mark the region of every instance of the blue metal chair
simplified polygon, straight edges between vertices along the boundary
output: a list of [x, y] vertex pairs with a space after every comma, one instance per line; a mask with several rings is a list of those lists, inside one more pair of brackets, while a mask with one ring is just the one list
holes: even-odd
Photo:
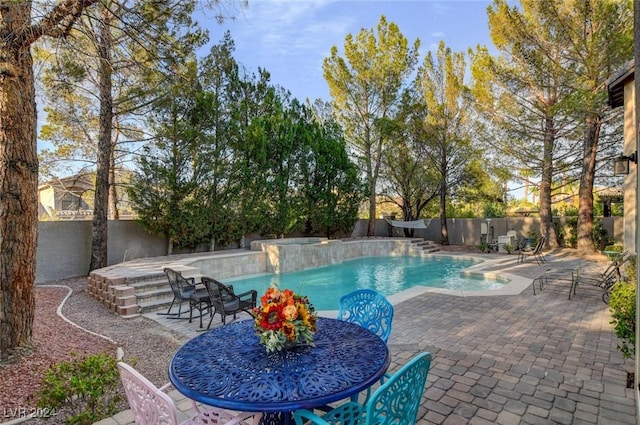
[[393, 305], [381, 294], [373, 290], [367, 289], [361, 289], [350, 293], [340, 298], [339, 305], [338, 319], [357, 324], [371, 331], [379, 336], [386, 344], [391, 333], [394, 310]]
[[303, 409], [293, 412], [294, 419], [297, 425], [303, 425], [309, 423], [323, 425], [414, 425], [416, 421], [418, 412], [431, 362], [431, 354], [426, 352], [418, 354], [376, 390], [366, 403], [362, 405], [352, 401], [343, 404], [331, 410], [320, 416], [308, 410]]

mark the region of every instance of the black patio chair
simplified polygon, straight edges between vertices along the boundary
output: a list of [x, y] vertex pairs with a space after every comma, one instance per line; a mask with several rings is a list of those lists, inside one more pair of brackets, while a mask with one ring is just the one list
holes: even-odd
[[[182, 318], [182, 304], [188, 301], [190, 306], [189, 313], [189, 320], [191, 323], [193, 310], [196, 307], [200, 312], [200, 318], [203, 312], [203, 302], [208, 304], [208, 292], [204, 289], [197, 289], [195, 279], [191, 277], [189, 278], [184, 277], [181, 273], [170, 268], [164, 268], [163, 271], [167, 276], [173, 295], [173, 299], [166, 313], [158, 313], [156, 314], [170, 316], [170, 318]], [[171, 310], [176, 302], [178, 303], [178, 313], [171, 313]]]
[[517, 263], [524, 263], [527, 256], [534, 258], [538, 265], [545, 263], [545, 259], [543, 253], [542, 255], [542, 250], [546, 241], [546, 237], [544, 236], [540, 236], [535, 247], [532, 251], [525, 251], [523, 250], [519, 252], [518, 259]]
[[624, 280], [621, 270], [625, 263], [629, 261], [632, 256], [627, 250], [620, 253], [614, 258], [610, 262], [606, 268], [600, 272], [577, 270], [576, 277], [572, 289], [572, 294], [575, 295], [578, 286], [585, 287], [584, 285], [595, 287], [604, 291], [602, 295], [602, 300], [608, 305], [610, 291], [617, 282]]
[[207, 327], [208, 330], [216, 313], [220, 314], [222, 323], [226, 325], [226, 317], [232, 314], [235, 320], [237, 314], [243, 312], [251, 314], [252, 309], [256, 307], [257, 297], [257, 290], [250, 290], [239, 294], [235, 294], [232, 285], [226, 285], [210, 277], [202, 277], [201, 281], [208, 292], [212, 309], [211, 318]]

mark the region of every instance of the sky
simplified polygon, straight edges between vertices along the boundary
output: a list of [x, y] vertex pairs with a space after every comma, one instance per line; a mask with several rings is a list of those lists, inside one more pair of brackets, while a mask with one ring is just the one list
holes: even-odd
[[243, 8], [237, 5], [223, 4], [225, 14], [235, 14], [235, 19], [227, 19], [222, 25], [215, 23], [215, 11], [200, 11], [197, 20], [210, 31], [211, 44], [218, 44], [227, 29], [236, 45], [235, 59], [250, 72], [257, 72], [259, 67], [270, 71], [272, 83], [284, 87], [300, 100], [311, 99], [330, 100], [328, 87], [322, 75], [322, 62], [330, 53], [332, 46], [336, 46], [343, 57], [345, 37], [349, 34], [357, 35], [361, 29], [375, 29], [382, 14], [386, 17], [388, 22], [394, 22], [411, 45], [416, 38], [421, 42], [419, 61], [423, 61], [428, 50], [434, 51], [441, 40], [455, 52], [464, 51], [479, 44], [491, 47], [487, 21], [486, 8], [492, 2], [484, 0], [256, 0], [248, 0], [248, 5]]

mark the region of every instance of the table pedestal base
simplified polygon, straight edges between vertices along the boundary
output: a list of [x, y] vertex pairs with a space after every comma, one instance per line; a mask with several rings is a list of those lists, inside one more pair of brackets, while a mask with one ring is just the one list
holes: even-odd
[[292, 412], [268, 412], [263, 414], [259, 425], [289, 425], [294, 423]]

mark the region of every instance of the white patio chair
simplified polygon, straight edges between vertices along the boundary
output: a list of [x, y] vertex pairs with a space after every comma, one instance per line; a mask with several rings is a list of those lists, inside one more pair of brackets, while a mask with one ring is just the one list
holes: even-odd
[[202, 412], [192, 399], [193, 408], [197, 414], [179, 424], [177, 417], [177, 409], [173, 400], [164, 391], [170, 384], [164, 385], [161, 389], [157, 387], [132, 367], [124, 362], [118, 362], [119, 372], [129, 404], [133, 412], [135, 423], [139, 425], [258, 425], [263, 414], [254, 412], [230, 412], [226, 410], [211, 408]]

